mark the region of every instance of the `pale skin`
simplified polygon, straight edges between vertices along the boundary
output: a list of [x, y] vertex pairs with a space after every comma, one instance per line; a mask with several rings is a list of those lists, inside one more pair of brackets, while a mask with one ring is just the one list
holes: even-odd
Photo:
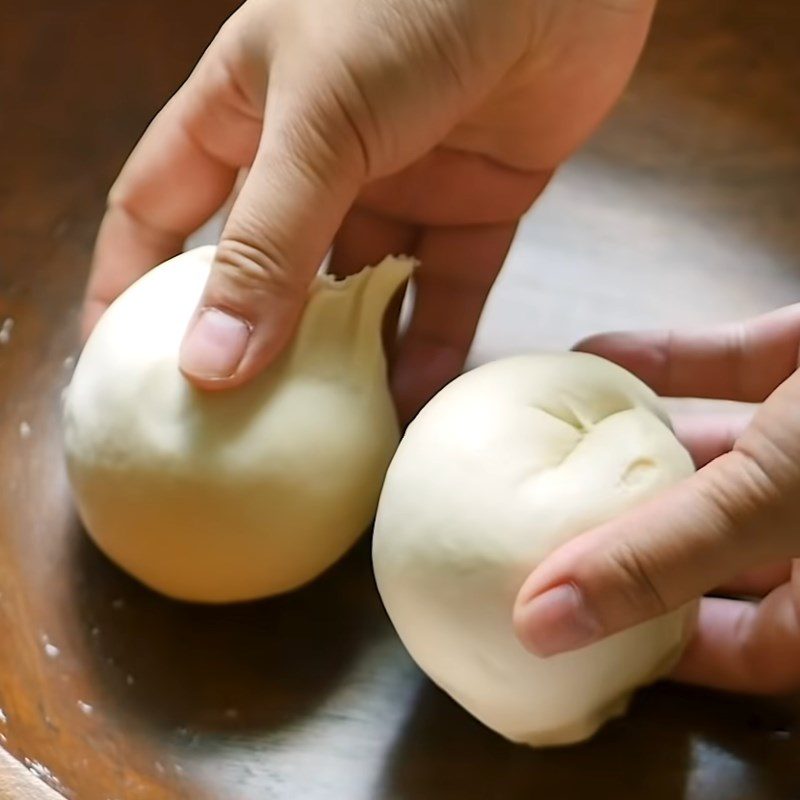
[[[290, 340], [304, 304], [307, 287], [329, 248], [333, 273], [346, 276], [390, 253], [411, 252], [421, 259], [414, 314], [406, 334], [392, 347], [392, 388], [404, 420], [462, 369], [485, 299], [503, 263], [521, 215], [536, 201], [555, 169], [584, 142], [616, 102], [635, 66], [650, 24], [655, 0], [248, 0], [222, 28], [187, 81], [151, 124], [115, 182], [98, 237], [84, 315], [86, 333], [112, 299], [144, 272], [179, 251], [186, 237], [224, 204], [242, 168], [250, 169], [223, 230], [210, 280], [182, 345], [181, 370], [200, 390], [234, 390], [270, 364]], [[721, 587], [762, 600], [703, 599], [699, 626], [675, 677], [691, 682], [755, 692], [788, 690], [800, 684], [800, 568], [790, 566], [800, 547], [800, 384], [794, 374], [800, 342], [800, 308], [790, 308], [747, 324], [713, 332], [598, 336], [581, 346], [631, 368], [662, 394], [748, 399], [762, 403], [753, 421], [709, 420], [676, 428], [701, 469], [697, 475], [640, 509], [585, 534], [552, 555], [531, 576], [519, 594], [513, 620], [522, 643], [542, 656], [574, 648]]]

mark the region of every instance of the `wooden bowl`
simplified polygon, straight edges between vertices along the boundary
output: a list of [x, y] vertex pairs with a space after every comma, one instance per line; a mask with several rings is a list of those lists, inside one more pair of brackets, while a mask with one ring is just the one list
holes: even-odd
[[[285, 597], [231, 608], [200, 608], [170, 602], [142, 588], [107, 562], [84, 536], [72, 507], [60, 450], [59, 403], [77, 347], [77, 315], [104, 193], [143, 127], [187, 72], [233, 3], [205, 0], [189, 4], [32, 0], [2, 27], [0, 89], [0, 326], [7, 319], [0, 343], [0, 710], [0, 798], [106, 800], [149, 798], [315, 800], [423, 800], [515, 798], [786, 798], [800, 795], [800, 748], [796, 734], [797, 699], [754, 701], [666, 684], [641, 693], [630, 714], [581, 747], [539, 752], [510, 745], [479, 725], [426, 680], [406, 655], [383, 612], [373, 584], [366, 540], [316, 584]], [[531, 347], [568, 345], [579, 336], [602, 328], [707, 321], [740, 316], [789, 302], [798, 296], [800, 249], [800, 56], [796, 47], [800, 8], [793, 0], [704, 4], [674, 0], [662, 7], [644, 64], [619, 110], [590, 147], [566, 167], [525, 225], [487, 312], [472, 358], [480, 360]]]

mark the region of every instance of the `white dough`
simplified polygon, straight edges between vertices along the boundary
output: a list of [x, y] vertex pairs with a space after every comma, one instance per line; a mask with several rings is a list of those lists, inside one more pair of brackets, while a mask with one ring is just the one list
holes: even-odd
[[154, 589], [180, 599], [208, 602], [240, 601], [284, 592], [311, 580], [338, 559], [367, 527], [374, 513], [384, 474], [399, 439], [398, 427], [387, 383], [380, 331], [386, 305], [414, 266], [409, 259], [391, 259], [340, 282], [324, 275], [316, 278], [297, 336], [279, 360], [245, 388], [224, 392], [203, 392], [192, 387], [178, 370], [179, 345], [208, 276], [215, 249], [205, 246], [176, 257], [145, 275], [112, 304], [93, 332], [81, 356], [65, 400], [65, 440], [70, 477], [81, 517], [94, 541], [117, 564]]
[[509, 739], [534, 745], [566, 744], [588, 738], [608, 719], [624, 712], [634, 689], [663, 675], [681, 653], [694, 617], [693, 605], [577, 651], [542, 660], [532, 655], [516, 639], [511, 621], [515, 597], [529, 573], [560, 544], [693, 473], [692, 460], [674, 436], [654, 394], [643, 383], [619, 367], [594, 356], [572, 353], [515, 357], [485, 365], [457, 379], [431, 401], [408, 430], [389, 469], [380, 501], [373, 542], [374, 568], [381, 596], [391, 619], [410, 654], [431, 679], [482, 722]]

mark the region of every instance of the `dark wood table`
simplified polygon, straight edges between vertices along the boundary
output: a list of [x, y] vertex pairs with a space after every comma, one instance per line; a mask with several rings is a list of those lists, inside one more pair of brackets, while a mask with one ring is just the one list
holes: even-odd
[[[404, 653], [382, 610], [372, 580], [366, 541], [318, 583], [290, 596], [236, 608], [206, 609], [171, 603], [143, 589], [109, 564], [84, 537], [72, 509], [61, 456], [58, 403], [77, 344], [77, 316], [92, 243], [107, 189], [140, 131], [185, 75], [233, 3], [228, 0], [110, 2], [99, 0], [26, 0], [0, 15], [0, 326], [7, 318], [0, 353], [0, 745], [29, 770], [30, 798], [42, 798], [37, 778], [78, 800], [157, 798], [315, 800], [443, 800], [625, 798], [660, 800], [780, 800], [800, 797], [799, 700], [748, 700], [663, 684], [640, 694], [630, 715], [581, 747], [544, 753], [512, 746], [481, 727], [427, 682]], [[763, 296], [790, 303], [800, 291], [800, 6], [793, 0], [668, 1], [663, 4], [642, 69], [618, 112], [566, 175], [526, 234], [530, 254], [546, 239], [548, 263], [536, 265], [543, 275], [566, 274], [577, 255], [610, 264], [642, 251], [628, 285], [599, 272], [596, 280], [627, 308], [649, 292], [641, 275], [669, 275], [695, 260], [714, 286], [740, 281], [744, 295], [767, 280], [750, 262], [756, 249], [775, 272]], [[738, 238], [713, 242], [714, 263], [701, 225], [684, 236], [665, 197], [687, 197], [692, 218], [716, 232], [723, 217]], [[563, 293], [547, 298], [553, 317], [586, 319], [594, 305], [564, 279]], [[631, 224], [609, 211], [620, 197], [607, 191], [609, 185], [625, 190], [652, 225]], [[3, 777], [12, 763], [0, 752], [0, 798], [12, 796]]]

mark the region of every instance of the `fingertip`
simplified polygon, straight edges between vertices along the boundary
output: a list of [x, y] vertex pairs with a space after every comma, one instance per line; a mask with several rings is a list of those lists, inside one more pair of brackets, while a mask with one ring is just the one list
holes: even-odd
[[179, 354], [179, 367], [182, 373], [196, 388], [206, 391], [227, 391], [247, 384], [278, 359], [292, 340], [303, 310], [275, 309], [267, 308], [264, 314], [252, 315], [253, 321], [229, 309], [201, 304], [186, 330]]
[[594, 334], [583, 338], [573, 345], [572, 350], [576, 352], [581, 352], [595, 354], [599, 354], [603, 349], [603, 341], [615, 335], [614, 333], [603, 333], [601, 334]]
[[531, 639], [530, 634], [531, 624], [529, 609], [530, 604], [533, 598], [533, 593], [527, 588], [531, 581], [531, 576], [529, 576], [516, 596], [512, 612], [512, 626], [516, 637], [525, 649], [537, 655], [542, 655], [536, 651], [535, 644]]
[[516, 602], [513, 614], [513, 622], [516, 635], [526, 649], [539, 657], [548, 657], [584, 647], [602, 638], [602, 625], [578, 586], [573, 583], [565, 583], [553, 587], [524, 602]]
[[582, 647], [602, 637], [600, 620], [589, 607], [585, 593], [576, 578], [574, 563], [576, 550], [580, 556], [582, 541], [580, 536], [565, 544], [536, 567], [528, 576], [517, 593], [512, 612], [512, 625], [517, 638], [526, 650], [539, 657], [545, 658]]
[[592, 335], [584, 338], [573, 346], [573, 351], [589, 353], [613, 359], [614, 356], [622, 356], [646, 349], [650, 344], [641, 333], [611, 331]]
[[180, 348], [179, 367], [186, 378], [199, 389], [210, 391], [234, 389], [251, 381], [280, 356], [292, 338], [301, 318], [308, 296], [307, 279], [275, 264], [260, 249], [229, 239], [221, 242], [216, 249], [214, 262], [198, 306], [188, 325]]
[[573, 351], [591, 354], [608, 360], [628, 370], [649, 385], [656, 386], [660, 383], [665, 369], [667, 358], [666, 350], [658, 335], [638, 332], [609, 332], [593, 335], [581, 340], [573, 346]]
[[203, 307], [197, 312], [190, 323], [181, 346], [179, 358], [179, 366], [184, 375], [193, 383], [201, 388], [225, 388], [235, 376], [244, 358], [252, 332], [251, 324], [230, 312], [214, 307]]

